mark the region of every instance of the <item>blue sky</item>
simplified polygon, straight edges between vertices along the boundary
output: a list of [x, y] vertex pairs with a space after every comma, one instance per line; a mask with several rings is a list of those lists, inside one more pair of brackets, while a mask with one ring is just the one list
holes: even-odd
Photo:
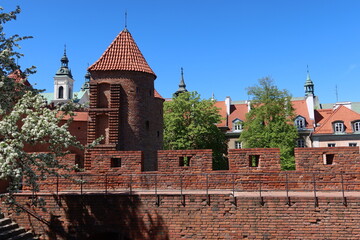
[[128, 28], [151, 67], [157, 75], [155, 86], [162, 96], [168, 98], [177, 90], [180, 78], [180, 68], [184, 67], [184, 76], [188, 91], [197, 90], [203, 98], [210, 98], [213, 92], [219, 101], [230, 95], [233, 100], [248, 100], [246, 88], [257, 83], [257, 79], [267, 76], [272, 77], [279, 88], [288, 90], [294, 96], [303, 96], [307, 65], [309, 65], [310, 74], [315, 86], [315, 93], [323, 103], [336, 102], [336, 85], [338, 94], [338, 101], [360, 101], [360, 95], [357, 88], [360, 78], [360, 1], [354, 0], [222, 0], [108, 0], [96, 1], [74, 0], [51, 1], [47, 0], [2, 0], [0, 4], [8, 12], [18, 4], [23, 10], [17, 20], [5, 25], [5, 32], [9, 35], [16, 33], [23, 35], [31, 35], [35, 38], [22, 42], [21, 52], [26, 55], [19, 62], [22, 67], [37, 66], [37, 73], [30, 77], [30, 82], [39, 88], [53, 91], [53, 77], [59, 66], [65, 44], [75, 82], [75, 88], [79, 89], [83, 82], [87, 66], [95, 62], [124, 27], [124, 12], [128, 12]]

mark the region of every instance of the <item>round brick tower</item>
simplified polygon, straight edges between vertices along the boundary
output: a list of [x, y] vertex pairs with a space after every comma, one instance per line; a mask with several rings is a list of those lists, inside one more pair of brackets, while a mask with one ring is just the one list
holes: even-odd
[[162, 149], [163, 129], [163, 117], [162, 108], [163, 100], [154, 88], [154, 81], [157, 77], [146, 61], [128, 30], [125, 28], [115, 39], [99, 59], [92, 65], [88, 69], [91, 75], [90, 86], [90, 107], [89, 114], [90, 118], [88, 130], [88, 143], [92, 142], [96, 137], [105, 136], [98, 147], [110, 150], [120, 150], [125, 151], [140, 150], [144, 152], [143, 170], [155, 170], [156, 162], [156, 150]]

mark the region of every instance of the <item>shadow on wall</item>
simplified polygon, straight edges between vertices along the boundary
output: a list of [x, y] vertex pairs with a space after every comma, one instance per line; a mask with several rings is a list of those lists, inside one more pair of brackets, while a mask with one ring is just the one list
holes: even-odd
[[109, 240], [152, 239], [169, 240], [167, 227], [164, 224], [163, 218], [154, 210], [148, 211], [140, 211], [140, 206], [141, 202], [138, 196], [124, 196], [126, 195], [109, 196], [97, 195], [84, 197], [75, 195], [61, 196], [61, 205], [66, 217], [66, 222], [61, 221], [59, 216], [51, 215], [51, 224], [47, 235], [49, 239], [61, 239], [92, 240], [105, 239]]

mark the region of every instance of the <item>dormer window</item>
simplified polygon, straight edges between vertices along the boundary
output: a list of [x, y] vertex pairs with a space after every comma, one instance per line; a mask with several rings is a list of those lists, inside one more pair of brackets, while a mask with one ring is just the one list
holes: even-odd
[[239, 119], [235, 119], [233, 122], [233, 130], [234, 132], [238, 132], [242, 131], [243, 127], [243, 122]]
[[299, 129], [304, 129], [305, 127], [305, 118], [301, 116], [300, 116], [296, 117], [296, 118], [294, 122], [296, 128]]
[[353, 131], [356, 132], [360, 132], [360, 120], [356, 120], [358, 121], [353, 122]]
[[334, 132], [335, 134], [344, 133], [345, 129], [344, 123], [341, 121], [337, 121], [339, 122], [334, 122], [333, 125]]

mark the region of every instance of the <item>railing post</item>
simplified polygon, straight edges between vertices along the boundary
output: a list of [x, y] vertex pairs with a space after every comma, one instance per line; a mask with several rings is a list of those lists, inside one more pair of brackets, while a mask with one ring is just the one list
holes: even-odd
[[59, 196], [59, 177], [57, 174], [56, 179], [56, 193], [58, 199]]
[[159, 206], [160, 204], [160, 196], [158, 195], [157, 184], [157, 174], [155, 174], [155, 188], [156, 202], [156, 206]]
[[235, 176], [236, 175], [232, 174], [232, 180], [233, 190], [232, 188], [233, 194], [232, 192], [234, 198], [235, 196]]
[[209, 190], [209, 177], [207, 172], [206, 175], [206, 191], [207, 201], [207, 205], [210, 205], [210, 201]]
[[232, 205], [233, 203], [236, 207], [237, 203], [237, 200], [235, 194], [235, 174], [232, 174], [232, 186], [233, 184], [232, 188], [233, 186], [232, 190], [233, 200]]
[[180, 174], [180, 185], [181, 197], [182, 205], [185, 206], [185, 195], [183, 193], [183, 176], [184, 175]]
[[347, 200], [345, 196], [344, 181], [343, 176], [343, 172], [341, 172], [341, 180], [342, 190], [343, 204], [345, 206], [347, 206]]
[[109, 193], [108, 192], [108, 188], [107, 183], [108, 183], [107, 174], [105, 174], [105, 194]]
[[288, 173], [286, 173], [286, 190], [287, 204], [288, 205], [289, 205], [290, 207], [291, 203], [289, 195], [289, 191], [288, 178]]
[[314, 197], [315, 207], [318, 207], [318, 200], [316, 192], [316, 184], [315, 173], [313, 173], [313, 179], [314, 193]]
[[82, 196], [83, 194], [83, 175], [80, 175], [80, 190]]
[[259, 189], [260, 203], [263, 207], [264, 204], [264, 201], [262, 195], [262, 182], [260, 178], [259, 183]]
[[132, 195], [132, 183], [133, 185], [132, 181], [133, 183], [132, 175], [131, 173], [130, 176], [130, 195]]

